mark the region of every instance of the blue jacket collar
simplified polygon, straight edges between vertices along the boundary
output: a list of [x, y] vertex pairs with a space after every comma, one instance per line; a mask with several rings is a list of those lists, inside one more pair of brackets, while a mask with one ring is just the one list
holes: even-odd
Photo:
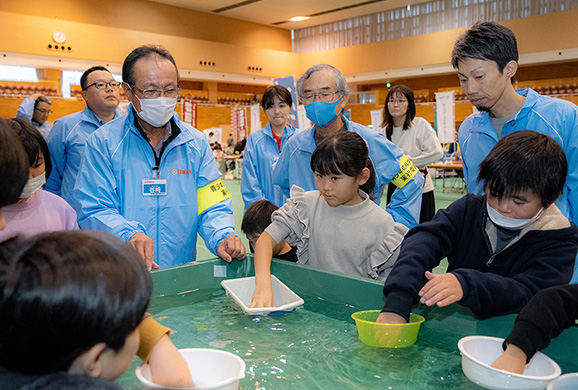
[[[90, 123], [96, 125], [94, 126], [100, 127], [106, 123], [99, 118], [87, 105], [82, 112], [81, 117], [82, 120]], [[115, 115], [113, 119], [113, 120], [116, 119], [122, 115], [121, 111], [117, 108], [115, 111]]]
[[[169, 150], [176, 146], [183, 144], [189, 141], [193, 138], [191, 133], [186, 127], [182, 125], [177, 113], [176, 114], [176, 110], [171, 120], [172, 126], [176, 126], [176, 128], [180, 133], [168, 144], [166, 149]], [[135, 117], [134, 113], [133, 106], [134, 105], [130, 104], [127, 108], [126, 124], [131, 132], [146, 141], [140, 132], [134, 124], [135, 122]], [[172, 131], [175, 131], [174, 127]]]
[[[314, 137], [315, 125], [305, 130], [301, 131], [303, 143], [302, 141], [297, 148], [299, 150], [307, 151], [311, 153], [315, 150], [316, 146], [315, 144]], [[347, 119], [344, 115], [340, 115], [347, 129], [349, 130], [351, 126], [351, 121]]]

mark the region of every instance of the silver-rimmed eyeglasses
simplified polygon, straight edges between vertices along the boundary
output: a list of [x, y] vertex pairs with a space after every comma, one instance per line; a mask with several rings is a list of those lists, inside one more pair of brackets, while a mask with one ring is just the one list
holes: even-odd
[[144, 90], [139, 88], [132, 84], [131, 88], [133, 88], [141, 94], [146, 99], [157, 98], [161, 96], [161, 95], [166, 97], [173, 98], [177, 97], [180, 93], [181, 89], [180, 86], [173, 87], [169, 87], [163, 90], [153, 89], [146, 89]]
[[310, 92], [305, 92], [303, 96], [304, 103], [309, 103], [315, 100], [315, 97], [318, 97], [320, 101], [328, 102], [332, 102], [333, 99], [335, 94], [338, 94], [338, 92], [327, 91], [323, 91], [323, 92], [316, 93]]

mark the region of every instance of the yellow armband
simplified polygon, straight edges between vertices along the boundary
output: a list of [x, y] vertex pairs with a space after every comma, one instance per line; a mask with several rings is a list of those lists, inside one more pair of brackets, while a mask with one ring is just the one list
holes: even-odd
[[213, 182], [201, 188], [197, 189], [198, 215], [200, 214], [212, 206], [229, 198], [232, 198], [230, 193], [220, 178]]
[[415, 175], [420, 171], [407, 156], [403, 154], [403, 156], [399, 158], [400, 170], [391, 182], [393, 184], [399, 188], [404, 187], [408, 182], [412, 180]]

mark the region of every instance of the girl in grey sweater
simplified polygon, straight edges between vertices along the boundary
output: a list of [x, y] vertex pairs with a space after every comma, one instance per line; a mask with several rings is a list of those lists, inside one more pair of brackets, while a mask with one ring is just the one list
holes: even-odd
[[251, 307], [273, 307], [270, 267], [273, 247], [283, 240], [297, 249], [298, 263], [348, 274], [385, 280], [397, 256], [397, 251], [408, 229], [403, 225], [395, 222], [389, 213], [374, 203], [368, 194], [372, 193], [375, 185], [375, 173], [365, 141], [355, 132], [341, 131], [319, 143], [311, 158], [311, 167], [315, 174], [317, 191], [306, 191], [294, 185], [291, 191], [291, 196], [283, 207], [273, 213], [271, 224], [260, 237], [255, 246], [255, 278], [256, 286], [252, 299]]

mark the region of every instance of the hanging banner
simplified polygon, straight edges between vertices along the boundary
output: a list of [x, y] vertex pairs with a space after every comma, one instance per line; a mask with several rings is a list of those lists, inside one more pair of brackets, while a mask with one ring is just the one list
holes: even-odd
[[250, 106], [251, 122], [251, 132], [253, 132], [263, 128], [260, 118], [260, 105], [256, 104]]
[[296, 128], [303, 129], [305, 124], [300, 122], [298, 112], [298, 105], [299, 107], [296, 91], [295, 81], [293, 76], [287, 77], [274, 79], [274, 85], [280, 85], [288, 89], [291, 94], [292, 99], [293, 103], [288, 121]]
[[237, 136], [237, 140], [239, 141], [247, 137], [247, 127], [246, 112], [244, 108], [231, 108], [231, 132]]
[[372, 127], [374, 131], [380, 132], [383, 116], [383, 109], [379, 109], [381, 110], [372, 110], [370, 111]]
[[182, 105], [182, 110], [181, 117], [184, 122], [190, 125], [195, 128], [197, 127], [197, 103], [188, 99], [184, 99]]
[[312, 123], [307, 117], [305, 108], [303, 105], [299, 105], [298, 108], [298, 117], [300, 125], [298, 129], [302, 130], [307, 129], [314, 125]]
[[448, 92], [436, 92], [436, 117], [438, 138], [441, 143], [452, 143], [456, 142], [455, 137], [455, 114], [454, 95], [454, 91], [450, 91]]

